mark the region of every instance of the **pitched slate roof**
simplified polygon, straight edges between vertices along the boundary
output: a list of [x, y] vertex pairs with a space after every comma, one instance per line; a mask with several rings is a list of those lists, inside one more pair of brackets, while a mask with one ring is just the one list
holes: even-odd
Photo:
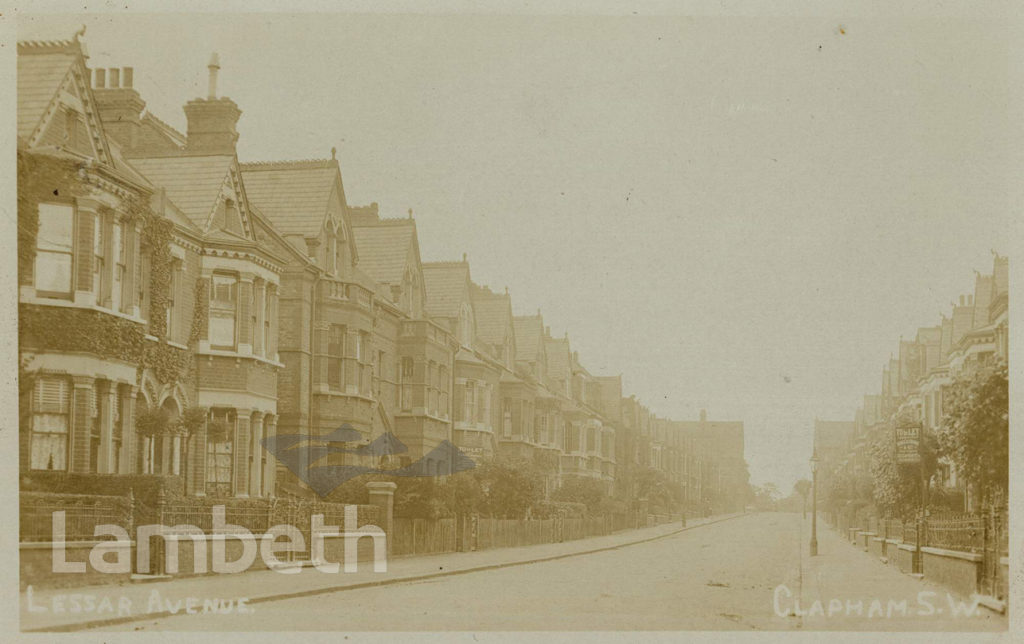
[[209, 156], [181, 156], [138, 158], [131, 158], [130, 163], [153, 184], [166, 189], [167, 195], [188, 219], [201, 230], [206, 230], [206, 226], [229, 172], [235, 157], [227, 155], [211, 155]]
[[425, 309], [427, 314], [434, 317], [458, 318], [461, 306], [470, 276], [468, 262], [429, 262], [422, 265], [424, 283], [426, 290], [426, 298]]
[[80, 51], [76, 42], [71, 40], [64, 41], [35, 41], [19, 42], [17, 46], [17, 136], [28, 139], [40, 124], [48, 107], [71, 70], [71, 66], [78, 56]]
[[353, 234], [359, 257], [358, 267], [380, 284], [399, 284], [402, 280], [411, 247], [415, 239], [415, 227], [412, 219], [383, 219], [379, 224], [370, 226], [353, 226]]
[[545, 346], [547, 357], [547, 367], [549, 377], [559, 380], [563, 380], [568, 377], [570, 364], [569, 361], [569, 343], [568, 339], [562, 339], [544, 338]]
[[529, 362], [536, 361], [539, 355], [543, 328], [543, 321], [541, 315], [533, 316], [517, 316], [513, 318], [513, 322], [516, 341], [516, 360]]
[[147, 111], [141, 118], [141, 122], [152, 127], [163, 135], [171, 142], [181, 148], [185, 146], [188, 138], [182, 133], [164, 121], [155, 116], [152, 112]]
[[240, 164], [247, 195], [283, 234], [300, 234], [306, 236], [315, 236], [320, 232], [339, 170], [337, 160], [322, 160], [246, 163]]
[[503, 344], [506, 336], [506, 330], [512, 323], [510, 295], [506, 294], [494, 294], [488, 288], [475, 287], [472, 293], [472, 300], [477, 329], [477, 337], [482, 341], [489, 344]]

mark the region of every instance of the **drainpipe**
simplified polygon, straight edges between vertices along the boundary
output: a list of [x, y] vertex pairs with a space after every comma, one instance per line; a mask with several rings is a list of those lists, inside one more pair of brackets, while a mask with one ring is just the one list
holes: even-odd
[[[313, 432], [314, 388], [315, 360], [315, 336], [316, 316], [318, 297], [318, 287], [323, 277], [323, 273], [318, 271], [316, 278], [313, 283], [311, 291], [310, 328], [309, 338], [310, 344], [309, 385], [308, 415], [309, 421], [309, 432], [311, 436]], [[308, 443], [305, 452], [305, 464], [307, 468], [311, 466], [309, 462], [309, 447]]]
[[[454, 446], [454, 399], [456, 360], [457, 353], [461, 350], [461, 343], [456, 340], [455, 343], [449, 342], [449, 346], [455, 345], [455, 349], [452, 351], [449, 372], [449, 391], [447, 399], [447, 410], [449, 433], [448, 439]], [[452, 461], [449, 465], [449, 472], [452, 472], [454, 463]], [[453, 453], [451, 458], [455, 458]]]

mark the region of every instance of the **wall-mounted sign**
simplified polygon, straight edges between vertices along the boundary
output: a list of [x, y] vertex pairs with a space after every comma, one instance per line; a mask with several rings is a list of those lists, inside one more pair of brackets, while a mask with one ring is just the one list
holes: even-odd
[[904, 425], [896, 424], [894, 429], [895, 435], [895, 455], [897, 463], [918, 463], [920, 460], [920, 435], [921, 429], [920, 425], [914, 424], [910, 424]]

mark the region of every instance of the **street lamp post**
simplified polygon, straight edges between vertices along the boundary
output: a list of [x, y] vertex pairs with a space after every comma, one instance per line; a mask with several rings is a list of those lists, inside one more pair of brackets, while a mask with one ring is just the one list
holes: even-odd
[[818, 458], [815, 451], [810, 460], [812, 475], [812, 528], [810, 544], [810, 555], [815, 557], [818, 553], [818, 545], [816, 535], [816, 527], [817, 511], [816, 507], [817, 501], [817, 478]]

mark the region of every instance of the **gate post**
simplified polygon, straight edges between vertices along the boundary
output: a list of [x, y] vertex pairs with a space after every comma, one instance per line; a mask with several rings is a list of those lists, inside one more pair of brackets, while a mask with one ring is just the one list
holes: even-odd
[[380, 526], [386, 534], [387, 548], [388, 555], [392, 553], [392, 549], [394, 518], [393, 512], [394, 504], [394, 493], [398, 486], [393, 482], [380, 481], [366, 483], [369, 493], [369, 503], [380, 508], [382, 512], [384, 525]]

